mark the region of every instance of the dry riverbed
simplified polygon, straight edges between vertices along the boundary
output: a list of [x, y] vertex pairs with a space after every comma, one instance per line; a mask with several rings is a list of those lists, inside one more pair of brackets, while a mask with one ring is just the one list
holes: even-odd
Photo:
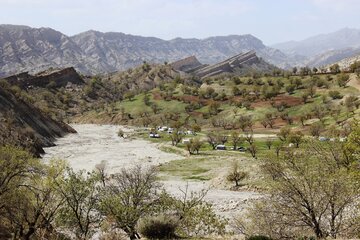
[[[107, 167], [108, 173], [114, 173], [118, 172], [123, 168], [130, 168], [136, 165], [149, 166], [157, 165], [176, 160], [181, 160], [185, 157], [171, 153], [167, 153], [158, 149], [158, 145], [142, 139], [123, 139], [117, 136], [117, 133], [120, 128], [126, 133], [130, 134], [135, 130], [129, 128], [111, 125], [99, 125], [86, 124], [82, 125], [72, 125], [78, 133], [76, 134], [70, 134], [63, 138], [58, 139], [55, 147], [45, 148], [46, 153], [43, 157], [44, 161], [48, 161], [53, 158], [62, 159], [67, 160], [69, 164], [73, 169], [91, 171], [95, 168], [95, 165], [103, 161], [107, 162]], [[232, 191], [219, 189], [212, 187], [210, 181], [185, 181], [175, 177], [169, 176], [163, 182], [165, 188], [172, 194], [176, 196], [181, 196], [183, 190], [188, 186], [188, 191], [199, 191], [203, 189], [209, 189], [205, 199], [213, 204], [217, 213], [226, 217], [231, 218], [241, 213], [248, 204], [249, 200], [259, 197], [260, 195], [254, 192], [248, 191]]]

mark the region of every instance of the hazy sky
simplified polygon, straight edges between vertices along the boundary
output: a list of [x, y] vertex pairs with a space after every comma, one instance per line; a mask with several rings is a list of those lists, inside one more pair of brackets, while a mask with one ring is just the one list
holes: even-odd
[[266, 45], [289, 40], [299, 40], [320, 33], [331, 32], [345, 27], [360, 28], [360, 0], [101, 0], [0, 0], [0, 24], [20, 24], [35, 27], [50, 27], [69, 35], [73, 35], [91, 29], [102, 31], [115, 31], [138, 35], [159, 37], [165, 39], [171, 39], [176, 37], [191, 38], [204, 38], [210, 36], [236, 34], [245, 34], [249, 33], [263, 40]]

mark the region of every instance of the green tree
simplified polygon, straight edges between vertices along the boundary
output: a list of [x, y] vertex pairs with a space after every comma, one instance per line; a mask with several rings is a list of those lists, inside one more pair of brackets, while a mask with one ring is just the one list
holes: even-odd
[[139, 165], [133, 168], [128, 170], [124, 169], [119, 173], [113, 175], [104, 189], [103, 196], [101, 202], [101, 209], [110, 221], [114, 223], [115, 227], [121, 229], [126, 232], [130, 239], [139, 239], [140, 237], [136, 229], [136, 225], [141, 217], [152, 213], [155, 201], [158, 199], [157, 192], [160, 184], [156, 180], [157, 172], [155, 168], [142, 169]]
[[315, 236], [320, 239], [330, 237], [354, 238], [358, 235], [360, 211], [358, 204], [360, 197], [359, 175], [355, 164], [348, 163], [348, 156], [343, 150], [343, 145], [338, 142], [321, 143], [315, 140], [305, 145], [304, 151], [289, 151], [277, 158], [269, 158], [264, 161], [264, 171], [272, 178], [270, 195], [254, 206], [249, 212], [251, 222], [247, 228], [253, 232], [247, 234], [260, 234], [269, 236], [275, 239], [283, 239], [287, 238], [296, 239], [302, 236]]
[[350, 80], [350, 76], [347, 74], [341, 73], [343, 74], [338, 75], [337, 78], [337, 83], [339, 86], [340, 87], [346, 87], [347, 84]]
[[99, 185], [99, 176], [95, 172], [86, 174], [84, 171], [74, 172], [72, 169], [68, 168], [66, 172], [67, 177], [56, 182], [58, 190], [65, 200], [65, 204], [60, 209], [59, 215], [57, 220], [59, 224], [65, 227], [76, 235], [78, 239], [88, 239], [94, 234], [95, 230], [99, 225], [101, 221], [101, 215], [99, 211], [98, 212], [100, 199], [98, 183]]
[[300, 143], [303, 141], [303, 136], [304, 136], [302, 132], [298, 131], [294, 132], [291, 132], [289, 136], [288, 141], [296, 146], [296, 148], [299, 148]]

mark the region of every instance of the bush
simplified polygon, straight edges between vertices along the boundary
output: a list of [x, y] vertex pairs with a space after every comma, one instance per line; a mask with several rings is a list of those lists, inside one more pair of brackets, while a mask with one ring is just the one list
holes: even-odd
[[160, 216], [156, 216], [146, 217], [140, 220], [138, 226], [138, 230], [142, 236], [143, 236], [149, 239], [170, 239], [175, 237], [175, 231], [178, 225], [178, 220], [174, 217], [169, 216], [165, 215], [158, 215]]
[[271, 238], [266, 236], [261, 235], [257, 235], [255, 236], [251, 236], [246, 239], [247, 240], [273, 240]]
[[340, 92], [335, 90], [336, 91], [329, 91], [329, 93], [328, 93], [331, 98], [334, 99], [341, 99], [342, 97], [342, 96]]

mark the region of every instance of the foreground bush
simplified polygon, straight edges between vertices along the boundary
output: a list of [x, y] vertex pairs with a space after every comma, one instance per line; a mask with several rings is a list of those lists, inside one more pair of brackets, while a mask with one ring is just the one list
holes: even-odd
[[142, 236], [143, 236], [149, 239], [170, 239], [175, 237], [175, 232], [178, 225], [178, 221], [179, 220], [174, 217], [169, 216], [165, 215], [160, 215], [158, 216], [146, 217], [140, 220], [140, 221], [138, 225], [138, 230]]
[[254, 235], [256, 236], [251, 236], [245, 239], [248, 240], [272, 240], [272, 239], [266, 236], [260, 235]]

